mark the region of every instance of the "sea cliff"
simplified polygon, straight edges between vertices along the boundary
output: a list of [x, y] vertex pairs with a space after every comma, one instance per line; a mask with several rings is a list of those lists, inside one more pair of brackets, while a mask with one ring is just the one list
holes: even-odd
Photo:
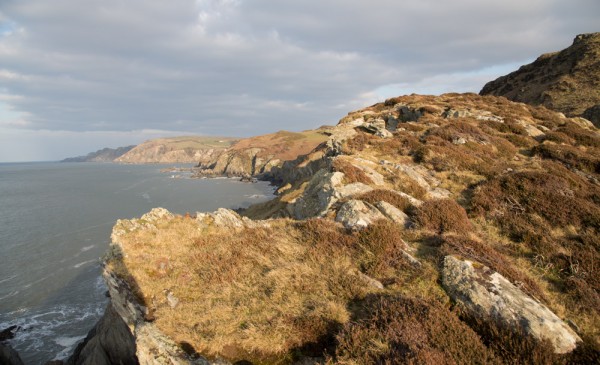
[[[113, 229], [112, 243], [104, 261], [104, 274], [112, 301], [106, 316], [124, 324], [131, 336], [119, 333], [130, 357], [134, 347], [139, 364], [260, 364], [383, 363], [387, 361], [486, 363], [557, 361], [594, 363], [599, 355], [600, 324], [598, 286], [600, 210], [600, 133], [589, 121], [492, 96], [449, 94], [438, 96], [405, 95], [348, 114], [312, 150], [269, 171], [269, 176], [280, 184], [276, 199], [256, 205], [239, 214], [226, 209], [182, 217], [157, 208], [138, 219], [119, 220]], [[90, 337], [73, 363], [96, 363], [81, 355], [109, 350]]]

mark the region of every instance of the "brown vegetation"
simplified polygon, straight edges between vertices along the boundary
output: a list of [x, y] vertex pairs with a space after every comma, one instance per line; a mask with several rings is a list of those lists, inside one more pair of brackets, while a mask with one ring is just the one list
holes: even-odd
[[344, 181], [348, 184], [358, 182], [366, 184], [372, 184], [373, 182], [365, 172], [361, 169], [355, 166], [349, 162], [345, 160], [337, 158], [333, 162], [332, 168], [334, 172], [335, 171], [344, 173]]
[[414, 209], [412, 216], [415, 222], [419, 228], [435, 231], [439, 233], [454, 232], [464, 233], [472, 230], [472, 225], [469, 220], [465, 209], [451, 199], [433, 199], [425, 202], [419, 207]]
[[346, 324], [338, 336], [335, 354], [335, 363], [368, 365], [383, 364], [496, 364], [501, 362], [496, 360], [493, 353], [484, 346], [476, 333], [463, 323], [452, 313], [438, 303], [425, 301], [421, 299], [399, 296], [375, 296], [367, 299], [363, 304], [364, 316], [357, 321]]

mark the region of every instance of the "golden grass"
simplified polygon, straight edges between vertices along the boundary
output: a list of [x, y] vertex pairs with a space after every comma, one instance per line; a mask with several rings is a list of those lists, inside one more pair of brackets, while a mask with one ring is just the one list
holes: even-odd
[[[209, 355], [219, 355], [234, 360], [249, 359], [268, 362], [276, 358], [284, 358], [289, 351], [306, 343], [316, 341], [334, 327], [347, 322], [350, 316], [347, 306], [350, 300], [361, 297], [373, 290], [358, 274], [357, 266], [343, 240], [350, 246], [353, 241], [332, 223], [321, 221], [292, 224], [286, 220], [271, 221], [271, 228], [251, 228], [236, 232], [220, 228], [199, 229], [194, 220], [179, 217], [159, 224], [158, 230], [141, 230], [130, 232], [121, 239], [123, 250], [127, 253], [122, 262], [112, 262], [113, 267], [122, 265], [121, 270], [130, 274], [148, 307], [153, 308], [157, 326], [166, 334], [177, 342], [187, 342], [198, 352]], [[170, 290], [180, 301], [174, 310], [167, 304], [165, 290]]]

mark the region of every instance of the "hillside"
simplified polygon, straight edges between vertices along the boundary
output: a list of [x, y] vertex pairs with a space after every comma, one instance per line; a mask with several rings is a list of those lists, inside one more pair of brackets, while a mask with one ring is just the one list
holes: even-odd
[[295, 159], [301, 155], [307, 154], [320, 144], [327, 140], [328, 127], [323, 127], [319, 129], [300, 132], [279, 131], [275, 133], [242, 139], [238, 141], [221, 154], [215, 156], [211, 159], [202, 162], [198, 165], [199, 169], [197, 173], [200, 176], [263, 176], [267, 174], [275, 167], [281, 166], [284, 162]]
[[[588, 121], [498, 97], [469, 94], [447, 94], [439, 96], [404, 95], [349, 114], [310, 152], [269, 172], [281, 185], [277, 199], [248, 208], [242, 215], [226, 209], [184, 217], [156, 208], [139, 219], [119, 220], [113, 229], [111, 249], [105, 258], [105, 274], [113, 306], [135, 337], [136, 355], [140, 363], [217, 364], [378, 364], [391, 363], [430, 364], [599, 363], [600, 354], [600, 132]], [[100, 351], [92, 340], [80, 352]]]
[[138, 163], [196, 163], [206, 161], [212, 159], [234, 143], [237, 139], [226, 137], [182, 136], [184, 137], [176, 137], [155, 139], [147, 141], [135, 147], [127, 153], [115, 160], [115, 162], [140, 164]]
[[486, 84], [479, 94], [484, 95], [504, 96], [511, 100], [536, 105], [542, 105], [546, 107], [563, 113], [568, 116], [582, 116], [594, 122], [596, 126], [600, 126], [600, 33], [591, 33], [577, 36], [571, 46], [559, 52], [545, 54], [540, 56], [535, 62], [523, 66], [518, 70]]
[[128, 152], [136, 146], [133, 145], [125, 147], [119, 147], [114, 149], [110, 148], [106, 148], [90, 153], [85, 156], [82, 156], [67, 158], [60, 162], [111, 162]]

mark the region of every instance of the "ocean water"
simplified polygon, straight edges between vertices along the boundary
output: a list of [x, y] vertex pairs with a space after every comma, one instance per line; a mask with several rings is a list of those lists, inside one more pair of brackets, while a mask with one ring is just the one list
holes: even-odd
[[214, 210], [219, 207], [236, 208], [267, 200], [273, 196], [273, 188], [266, 182], [245, 183], [230, 179], [192, 179], [183, 172], [163, 173], [161, 165], [130, 165], [83, 163], [27, 163], [23, 164], [0, 164], [0, 330], [12, 325], [20, 326], [16, 336], [10, 343], [18, 351], [26, 364], [42, 364], [47, 361], [66, 357], [101, 316], [107, 303], [99, 260], [109, 245], [111, 229], [117, 219], [138, 217], [155, 207], [162, 207], [179, 214]]

